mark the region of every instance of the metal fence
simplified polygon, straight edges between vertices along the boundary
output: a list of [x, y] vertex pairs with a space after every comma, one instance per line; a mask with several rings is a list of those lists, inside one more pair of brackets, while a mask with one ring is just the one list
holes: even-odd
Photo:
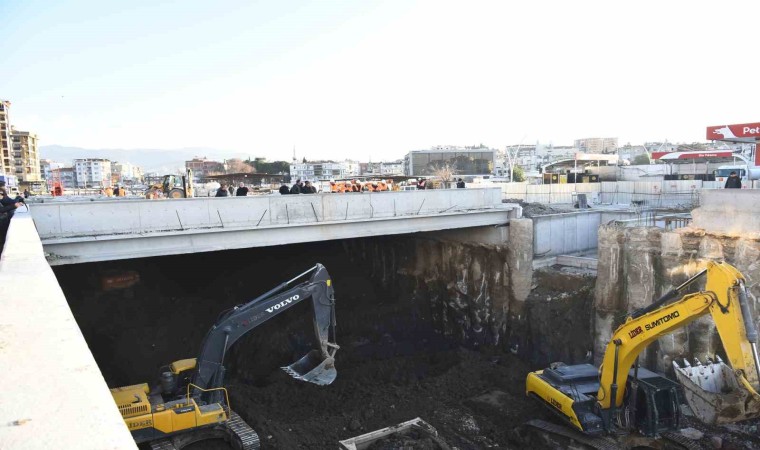
[[645, 226], [662, 228], [666, 230], [673, 230], [684, 227], [689, 226], [691, 222], [691, 217], [690, 213], [682, 213], [676, 214], [655, 210], [642, 210], [637, 213], [637, 216], [631, 219], [615, 220], [608, 222], [619, 227], [640, 227]]

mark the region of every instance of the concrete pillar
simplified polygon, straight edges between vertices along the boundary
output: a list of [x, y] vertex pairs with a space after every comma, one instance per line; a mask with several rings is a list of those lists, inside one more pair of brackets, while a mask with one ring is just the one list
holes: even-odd
[[514, 302], [509, 308], [512, 314], [518, 316], [522, 315], [524, 303], [529, 295], [531, 290], [533, 270], [533, 221], [530, 219], [511, 219], [508, 241], [507, 264], [508, 262], [511, 289]]
[[594, 312], [594, 330], [593, 351], [594, 361], [597, 365], [601, 363], [607, 343], [611, 340], [612, 332], [616, 326], [615, 318], [621, 315], [626, 308], [623, 301], [624, 285], [624, 254], [625, 234], [624, 229], [615, 226], [601, 225], [598, 231], [598, 273], [595, 291]]

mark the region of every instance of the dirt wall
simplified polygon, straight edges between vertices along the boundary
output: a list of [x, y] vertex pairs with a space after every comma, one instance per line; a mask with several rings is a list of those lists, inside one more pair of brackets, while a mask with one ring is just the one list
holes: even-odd
[[[667, 291], [680, 284], [699, 270], [698, 261], [705, 259], [728, 262], [736, 267], [746, 277], [755, 323], [759, 320], [757, 299], [760, 294], [760, 239], [735, 235], [708, 233], [701, 229], [689, 228], [667, 231], [652, 227], [640, 227], [622, 228], [606, 224], [599, 229], [599, 265], [594, 308], [594, 361], [600, 363], [606, 345], [615, 329], [629, 312], [651, 303]], [[649, 347], [642, 357], [643, 364], [651, 368], [666, 372], [670, 371], [673, 358], [713, 356], [720, 348], [720, 340], [710, 317], [703, 317], [685, 328], [668, 335]]]

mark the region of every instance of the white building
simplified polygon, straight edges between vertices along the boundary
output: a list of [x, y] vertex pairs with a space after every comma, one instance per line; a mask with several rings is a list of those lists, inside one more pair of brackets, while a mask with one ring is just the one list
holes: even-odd
[[44, 180], [50, 180], [52, 177], [52, 171], [58, 169], [66, 167], [65, 163], [55, 162], [49, 159], [40, 159], [40, 174]]
[[327, 181], [333, 179], [343, 179], [352, 177], [360, 174], [359, 162], [350, 161], [338, 162], [327, 161], [325, 162], [292, 163], [290, 166], [290, 175], [292, 180]]
[[380, 164], [380, 173], [383, 175], [404, 175], [404, 160], [398, 160], [393, 162], [384, 162]]
[[101, 188], [111, 186], [111, 176], [112, 174], [111, 161], [107, 159], [93, 158], [88, 158], [84, 159], [75, 159], [73, 163], [74, 172], [77, 188]]
[[126, 184], [138, 183], [142, 181], [143, 177], [142, 169], [139, 167], [127, 162], [122, 163], [120, 162], [112, 162], [112, 168], [113, 176], [117, 179], [119, 183], [128, 183]]

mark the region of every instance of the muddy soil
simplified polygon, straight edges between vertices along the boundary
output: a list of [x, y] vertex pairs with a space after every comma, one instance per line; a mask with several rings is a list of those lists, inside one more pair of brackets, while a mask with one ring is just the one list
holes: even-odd
[[561, 205], [565, 208], [559, 207], [553, 207], [546, 204], [538, 203], [531, 203], [518, 199], [503, 199], [502, 203], [518, 203], [523, 209], [522, 213], [524, 217], [528, 218], [536, 216], [569, 212], [573, 211], [570, 205]]
[[[323, 262], [333, 277], [337, 301], [338, 343], [343, 346], [337, 355], [338, 379], [325, 388], [294, 380], [279, 369], [307, 352], [313, 342], [310, 309], [305, 302], [274, 318], [239, 341], [232, 349], [227, 362], [232, 407], [260, 434], [263, 449], [337, 448], [337, 441], [419, 417], [433, 425], [450, 445], [460, 448], [520, 448], [519, 443], [510, 441], [510, 430], [528, 417], [548, 417], [542, 406], [529, 401], [524, 392], [524, 381], [529, 368], [514, 355], [494, 349], [473, 350], [462, 347], [452, 338], [439, 334], [433, 327], [429, 302], [391, 297], [387, 288], [373, 284], [362, 267], [355, 264], [338, 242], [263, 249], [113, 262], [107, 265], [91, 264], [59, 267], [55, 270], [77, 320], [110, 388], [142, 382], [155, 383], [160, 367], [178, 359], [196, 356], [204, 335], [222, 310], [250, 299], [316, 263]], [[102, 274], [128, 270], [138, 271], [141, 281], [126, 289], [102, 291]], [[224, 442], [207, 442], [192, 448], [223, 448]]]

